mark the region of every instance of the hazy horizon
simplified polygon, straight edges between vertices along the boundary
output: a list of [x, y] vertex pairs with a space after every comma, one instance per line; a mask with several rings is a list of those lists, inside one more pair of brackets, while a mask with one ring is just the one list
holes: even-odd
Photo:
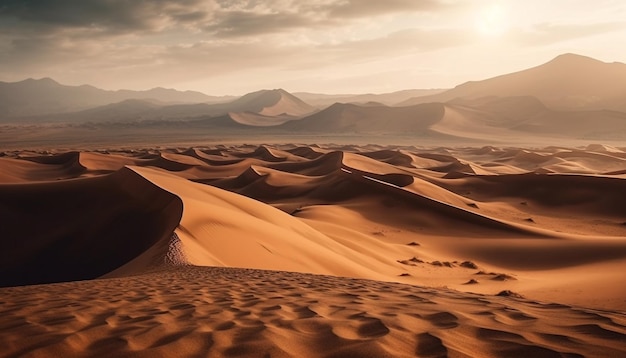
[[90, 0], [76, 4], [69, 1], [56, 2], [54, 6], [36, 2], [6, 1], [0, 8], [0, 58], [3, 64], [0, 74], [0, 80], [10, 82], [31, 78], [49, 77], [68, 85], [88, 84], [108, 90], [124, 89], [141, 90], [160, 87], [199, 91], [211, 95], [239, 95], [263, 88], [283, 88], [290, 92], [345, 93], [382, 93], [415, 88], [450, 88], [467, 81], [479, 80], [536, 66], [564, 53], [576, 53], [608, 62], [626, 62], [626, 50], [616, 45], [626, 36], [626, 4], [605, 0], [592, 3], [580, 1], [555, 1], [548, 4], [538, 1], [388, 1], [383, 4], [373, 1], [274, 1], [266, 2], [242, 1], [210, 1], [188, 0], [180, 3], [166, 0], [148, 3]]

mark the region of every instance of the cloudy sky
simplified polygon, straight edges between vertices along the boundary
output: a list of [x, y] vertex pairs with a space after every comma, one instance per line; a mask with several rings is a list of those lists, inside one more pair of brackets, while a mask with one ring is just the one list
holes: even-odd
[[158, 86], [202, 91], [208, 94], [241, 94], [264, 88], [284, 88], [289, 91], [336, 93], [386, 92], [411, 88], [448, 88], [469, 80], [477, 80], [538, 65], [562, 53], [574, 52], [609, 62], [626, 62], [626, 0], [240, 0], [1, 0], [0, 5], [0, 81], [16, 81], [28, 78], [51, 77], [64, 84], [90, 84], [107, 89], [146, 89]]

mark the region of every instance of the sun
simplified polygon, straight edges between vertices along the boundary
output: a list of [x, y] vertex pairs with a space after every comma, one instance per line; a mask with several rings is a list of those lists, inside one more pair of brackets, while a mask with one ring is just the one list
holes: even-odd
[[508, 15], [504, 7], [497, 3], [494, 3], [489, 6], [482, 9], [477, 14], [475, 23], [478, 33], [487, 37], [499, 37], [503, 35], [508, 31], [509, 23]]

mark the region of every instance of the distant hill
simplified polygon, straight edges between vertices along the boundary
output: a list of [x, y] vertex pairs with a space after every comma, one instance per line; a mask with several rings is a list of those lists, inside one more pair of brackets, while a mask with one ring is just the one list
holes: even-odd
[[498, 97], [489, 99], [484, 98], [470, 102], [452, 101], [445, 104], [445, 113], [439, 121], [430, 127], [431, 130], [439, 133], [462, 138], [469, 138], [486, 141], [517, 140], [525, 138], [553, 138], [597, 140], [626, 140], [626, 113], [617, 111], [605, 110], [555, 110], [547, 107], [534, 97]]
[[185, 104], [166, 106], [161, 107], [155, 115], [165, 118], [186, 118], [202, 116], [221, 116], [230, 113], [249, 113], [269, 117], [281, 115], [285, 115], [298, 118], [304, 115], [314, 112], [316, 109], [281, 88], [271, 90], [262, 90], [250, 93], [228, 102], [215, 104]]
[[227, 104], [231, 107], [229, 112], [239, 112], [246, 111], [258, 113], [267, 116], [274, 116], [284, 114], [299, 116], [311, 113], [317, 109], [296, 96], [282, 89], [275, 89], [273, 90], [263, 90], [247, 94], [236, 100]]
[[[190, 135], [226, 133], [236, 135], [322, 135], [384, 134], [406, 136], [489, 142], [503, 142], [537, 138], [626, 141], [626, 65], [621, 63], [606, 63], [582, 56], [566, 54], [538, 67], [481, 81], [466, 83], [441, 93], [422, 95], [436, 90], [410, 90], [378, 95], [359, 95], [344, 97], [339, 95], [301, 94], [305, 99], [281, 89], [261, 90], [236, 98], [210, 97], [199, 93], [160, 89], [145, 91], [105, 91], [89, 86], [63, 86], [50, 79], [24, 81], [11, 84], [0, 84], [0, 113], [48, 113], [8, 118], [0, 116], [3, 124], [15, 130], [22, 124], [38, 124], [55, 123], [54, 128], [101, 128], [107, 133], [116, 133], [131, 128], [138, 133], [145, 129], [147, 134], [167, 136], [173, 131]], [[89, 108], [67, 112], [70, 108], [117, 97], [135, 96], [143, 98], [129, 98]], [[417, 94], [421, 95], [393, 106], [387, 105], [398, 97]], [[308, 102], [306, 98], [316, 103], [333, 100], [334, 104], [320, 108]], [[176, 101], [205, 99], [199, 103], [170, 103]], [[210, 100], [224, 101], [211, 104]]]
[[75, 112], [23, 117], [18, 120], [25, 123], [65, 122], [77, 123], [84, 122], [123, 122], [147, 120], [179, 120], [196, 119], [202, 117], [221, 117], [227, 115], [234, 121], [242, 124], [256, 126], [268, 126], [280, 124], [313, 113], [316, 109], [282, 89], [262, 90], [248, 94], [229, 102], [213, 104], [202, 103], [167, 105], [159, 102], [141, 99], [132, 99]]
[[281, 128], [294, 131], [338, 133], [369, 133], [378, 132], [401, 133], [412, 133], [426, 131], [432, 125], [441, 119], [444, 113], [444, 105], [437, 103], [423, 104], [407, 107], [391, 107], [372, 103], [363, 105], [336, 103], [328, 108], [299, 120], [291, 121], [282, 125]]
[[157, 88], [145, 91], [137, 91], [125, 90], [113, 91], [103, 90], [89, 85], [75, 86], [63, 85], [49, 78], [29, 79], [18, 82], [0, 82], [0, 118], [31, 116], [72, 112], [132, 99], [159, 101], [165, 103], [215, 103], [229, 100], [233, 97], [219, 97], [209, 96], [199, 92], [189, 91], [178, 91], [173, 89]]
[[389, 93], [373, 94], [325, 94], [302, 92], [297, 92], [293, 94], [311, 105], [321, 108], [327, 107], [335, 103], [347, 103], [364, 104], [370, 102], [376, 102], [387, 105], [392, 105], [414, 97], [424, 96], [437, 94], [446, 91], [445, 89], [408, 89]]
[[604, 109], [611, 110], [626, 111], [626, 64], [620, 63], [607, 63], [583, 56], [574, 54], [565, 54], [559, 56], [547, 63], [533, 68], [480, 81], [467, 82], [447, 91], [430, 96], [415, 97], [397, 105], [406, 106], [430, 102], [446, 102], [457, 99], [465, 100], [496, 96], [502, 97], [531, 96], [535, 97], [545, 104], [549, 108], [561, 110], [600, 110]]
[[551, 110], [535, 97], [527, 96], [514, 97], [483, 97], [476, 99], [462, 99], [458, 98], [447, 103], [428, 103], [399, 107], [391, 107], [374, 103], [360, 105], [338, 103], [312, 115], [280, 125], [276, 128], [301, 134], [311, 133], [348, 134], [365, 134], [380, 133], [396, 135], [432, 136], [442, 135], [449, 139], [454, 138], [491, 142], [540, 137], [599, 140], [626, 140], [626, 113], [608, 110]]

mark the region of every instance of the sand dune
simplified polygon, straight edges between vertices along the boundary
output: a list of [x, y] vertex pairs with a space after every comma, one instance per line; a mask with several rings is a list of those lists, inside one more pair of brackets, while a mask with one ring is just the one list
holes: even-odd
[[275, 116], [283, 114], [294, 116], [302, 116], [315, 111], [315, 108], [309, 105], [303, 101], [282, 89], [276, 89], [272, 90], [262, 90], [248, 94], [230, 103], [232, 107], [231, 112], [238, 111], [236, 112], [246, 111], [260, 114], [266, 116]]
[[624, 148], [596, 145], [579, 148], [434, 148], [292, 144], [279, 146], [261, 145], [45, 153], [16, 151], [0, 155], [1, 281], [2, 286], [94, 279], [90, 281], [0, 289], [4, 345], [9, 355], [107, 355], [111, 354], [152, 356], [203, 351], [218, 355], [337, 356], [349, 354], [383, 356], [564, 356], [618, 356], [624, 354], [626, 296], [622, 274], [626, 268], [626, 214], [619, 195], [625, 188], [626, 156]]
[[[235, 121], [239, 123], [251, 126], [258, 126], [262, 127], [279, 125], [289, 121], [298, 119], [306, 115], [313, 113], [316, 109], [293, 95], [281, 89], [275, 90], [265, 90], [248, 94], [237, 100], [232, 103], [232, 109], [228, 115]], [[243, 112], [241, 108], [246, 109]]]
[[291, 115], [284, 114], [280, 114], [271, 116], [250, 112], [229, 112], [229, 117], [236, 122], [239, 123], [250, 126], [263, 127], [267, 127], [280, 125], [284, 123], [299, 118]]

